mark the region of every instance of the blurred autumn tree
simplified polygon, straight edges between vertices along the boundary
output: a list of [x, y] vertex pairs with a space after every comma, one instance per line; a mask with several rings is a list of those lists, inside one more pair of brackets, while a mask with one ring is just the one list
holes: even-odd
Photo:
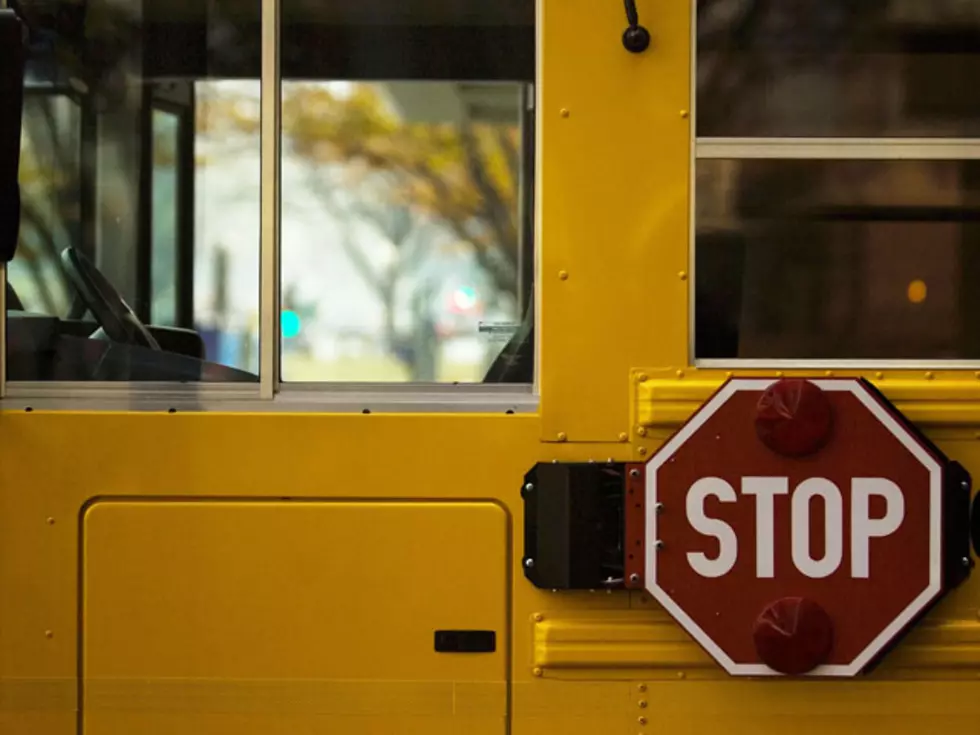
[[367, 170], [392, 173], [394, 201], [435, 216], [450, 226], [460, 239], [472, 244], [476, 258], [501, 293], [516, 294], [519, 256], [518, 198], [521, 162], [519, 125], [505, 125], [467, 121], [438, 123], [404, 121], [388, 109], [377, 85], [354, 85], [352, 94], [341, 96], [327, 85], [291, 85], [283, 100], [283, 131], [286, 142], [297, 155], [314, 167], [341, 161], [362, 164]]
[[30, 95], [25, 102], [19, 178], [22, 192], [22, 219], [16, 262], [23, 265], [30, 274], [31, 293], [20, 294], [34, 306], [50, 314], [62, 313], [67, 306], [68, 293], [66, 280], [59, 268], [52, 270], [44, 266], [59, 262], [60, 250], [77, 235], [80, 225], [77, 131], [72, 129], [78, 113], [78, 107], [65, 95]]
[[[512, 123], [467, 121], [423, 122], [403, 119], [391, 106], [383, 85], [359, 84], [290, 83], [284, 86], [282, 103], [283, 155], [307, 166], [306, 186], [346, 230], [339, 243], [385, 312], [382, 339], [388, 352], [404, 365], [410, 381], [436, 380], [437, 335], [432, 313], [436, 290], [432, 283], [412, 278], [434, 252], [433, 226], [446, 228], [470, 251], [492, 286], [487, 301], [492, 305], [518, 295], [519, 249], [519, 191], [522, 160], [516, 96]], [[200, 134], [229, 142], [237, 135], [256, 136], [260, 127], [258, 101], [232, 93], [214, 92], [199, 98], [197, 127]], [[392, 258], [382, 265], [365, 256], [349, 229], [355, 221], [366, 223], [391, 246]], [[407, 301], [412, 323], [396, 325], [397, 289], [411, 288]]]
[[[521, 163], [520, 134], [516, 111], [513, 125], [471, 121], [437, 123], [402, 120], [389, 106], [381, 85], [363, 84], [345, 85], [343, 93], [330, 84], [290, 83], [284, 87], [282, 105], [283, 141], [288, 150], [317, 170], [335, 163], [346, 167], [346, 185], [355, 186], [372, 173], [385, 173], [391, 203], [443, 221], [463, 241], [472, 245], [476, 259], [492, 280], [497, 291], [506, 294], [516, 294], [519, 257], [519, 188]], [[231, 96], [217, 96], [198, 108], [198, 132], [216, 135], [234, 132], [256, 135], [260, 129], [258, 103]]]

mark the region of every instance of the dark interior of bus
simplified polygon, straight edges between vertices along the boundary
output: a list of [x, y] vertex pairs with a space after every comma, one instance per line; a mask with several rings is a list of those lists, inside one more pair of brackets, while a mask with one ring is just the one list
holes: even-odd
[[[56, 316], [26, 312], [15, 289], [7, 282], [8, 378], [15, 381], [94, 381], [256, 382], [257, 374], [209, 360], [204, 341], [194, 325], [195, 157], [194, 81], [209, 78], [258, 80], [262, 63], [259, 2], [214, 1], [144, 2], [137, 15], [116, 17], [109, 31], [89, 0], [49, 1], [11, 0], [3, 19], [9, 37], [22, 22], [26, 41], [25, 63], [18, 63], [20, 43], [0, 43], [3, 106], [0, 124], [0, 170], [5, 188], [0, 194], [3, 206], [16, 212], [17, 151], [21, 137], [20, 105], [10, 106], [5, 100], [36, 95], [67, 95], [78, 108], [80, 173], [76, 194], [77, 218], [70, 246], [61, 249], [57, 259], [74, 294], [68, 314]], [[534, 4], [516, 0], [484, 4], [449, 1], [407, 4], [394, 0], [336, 4], [294, 0], [284, 3], [280, 62], [283, 80], [399, 80], [506, 81], [533, 84], [535, 69]], [[147, 293], [150, 285], [153, 151], [152, 114], [162, 109], [179, 119], [177, 174], [177, 264], [176, 319], [166, 326], [152, 324]], [[96, 257], [107, 228], [100, 224], [96, 201], [100, 147], [107, 141], [126, 150], [137, 203], [133, 223], [110, 234], [137, 242], [128, 299]], [[522, 189], [524, 202], [521, 293], [525, 316], [484, 377], [485, 383], [531, 383], [534, 369], [532, 207], [533, 185]], [[526, 181], [533, 181], [533, 110], [527, 110], [522, 144]], [[3, 233], [8, 263], [17, 240], [15, 226]], [[0, 218], [7, 225], [16, 221], [8, 212]]]

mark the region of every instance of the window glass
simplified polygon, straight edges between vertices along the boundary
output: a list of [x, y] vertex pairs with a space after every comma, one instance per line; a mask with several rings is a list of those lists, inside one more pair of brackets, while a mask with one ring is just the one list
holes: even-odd
[[18, 251], [11, 266], [8, 296], [8, 378], [13, 381], [256, 381], [259, 274], [260, 146], [258, 129], [237, 124], [259, 98], [260, 38], [259, 1], [175, 4], [159, 0], [81, 0], [71, 3], [14, 3], [27, 24], [29, 48], [21, 173], [24, 219]]
[[696, 293], [696, 355], [702, 359], [751, 358], [770, 359], [980, 359], [980, 188], [980, 162], [929, 161], [701, 160], [697, 172]]
[[16, 295], [15, 303], [7, 304], [9, 308], [33, 313], [54, 314], [67, 312], [71, 301], [71, 290], [59, 265], [58, 254], [74, 240], [80, 239], [81, 229], [79, 198], [81, 169], [80, 154], [80, 125], [81, 111], [78, 102], [65, 92], [39, 86], [28, 86], [25, 95], [19, 179], [22, 201], [21, 227], [17, 255], [8, 268], [9, 290]]
[[176, 114], [159, 110], [153, 110], [153, 190], [152, 213], [152, 265], [151, 320], [153, 324], [164, 326], [176, 326], [178, 321], [177, 306], [177, 284], [178, 203], [177, 188], [178, 184], [179, 118]]
[[534, 3], [524, 0], [492, 3], [370, 0], [350, 5], [283, 0], [282, 183], [282, 373], [284, 381], [530, 383], [533, 376], [533, 243], [531, 237], [533, 162]]
[[698, 0], [697, 59], [697, 133], [703, 137], [769, 136], [773, 137], [972, 136], [980, 134], [980, 98], [974, 91], [980, 73], [980, 3], [957, 0], [785, 0], [763, 3], [756, 0]]

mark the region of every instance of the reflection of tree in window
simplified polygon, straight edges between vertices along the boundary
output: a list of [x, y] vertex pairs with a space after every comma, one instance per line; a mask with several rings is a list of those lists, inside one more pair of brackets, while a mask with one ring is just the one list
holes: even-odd
[[[453, 336], [452, 327], [438, 324], [440, 308], [436, 301], [439, 288], [458, 273], [460, 255], [471, 257], [482, 281], [481, 297], [485, 311], [506, 313], [518, 319], [521, 246], [518, 198], [523, 160], [519, 114], [519, 84], [489, 85], [510, 105], [479, 120], [416, 121], [392, 112], [385, 83], [285, 83], [282, 114], [285, 160], [302, 165], [303, 182], [297, 187], [314, 196], [320, 209], [341, 226], [337, 244], [382, 309], [383, 319], [380, 336], [386, 352], [402, 367], [402, 380], [429, 381], [445, 380], [438, 363], [440, 343]], [[199, 108], [198, 133], [213, 139], [229, 134], [253, 134], [259, 129], [258, 106], [232, 93], [215, 95]], [[291, 193], [298, 189], [283, 188], [283, 221], [303, 220]], [[442, 92], [451, 88], [443, 82], [410, 83], [412, 93], [427, 102], [431, 91]], [[283, 347], [287, 354], [311, 347], [305, 340], [287, 340]], [[388, 253], [370, 253], [370, 240], [386, 242]], [[442, 264], [449, 249], [457, 263], [456, 273]], [[492, 344], [483, 371], [503, 345]], [[342, 309], [324, 293], [323, 309]], [[478, 336], [474, 326], [465, 336]], [[287, 242], [284, 257], [291, 257]]]
[[374, 86], [357, 84], [352, 95], [337, 95], [325, 86], [291, 86], [283, 102], [284, 133], [292, 149], [315, 166], [340, 161], [357, 161], [371, 170], [388, 172], [395, 187], [391, 196], [411, 203], [417, 210], [438, 216], [464, 240], [471, 243], [482, 266], [489, 272], [500, 293], [515, 293], [517, 286], [518, 243], [517, 202], [521, 158], [519, 132], [516, 119], [509, 124], [470, 123], [454, 124], [404, 123], [386, 112], [383, 101]]
[[9, 277], [25, 307], [35, 311], [50, 314], [65, 314], [68, 307], [68, 287], [57, 260], [63, 247], [79, 242], [81, 232], [80, 211], [79, 106], [66, 95], [37, 90], [28, 94], [25, 103], [21, 165], [19, 175], [22, 192], [22, 224], [17, 256], [11, 266]]
[[[481, 292], [487, 310], [517, 314], [520, 248], [518, 196], [522, 161], [517, 86], [503, 85], [503, 93], [514, 99], [501, 121], [413, 121], [392, 113], [382, 84], [285, 84], [283, 104], [284, 156], [303, 163], [304, 187], [341, 226], [339, 246], [384, 311], [380, 337], [387, 353], [402, 366], [406, 380], [429, 381], [444, 379], [438, 366], [439, 344], [452, 336], [451, 327], [437, 325], [437, 292], [446, 280], [457, 274], [440, 270], [440, 248], [456, 248], [472, 257], [484, 283]], [[237, 113], [221, 112], [220, 118], [248, 131], [258, 122], [255, 113], [230, 99], [226, 102]], [[364, 234], [387, 242], [389, 253], [372, 256], [366, 249]], [[447, 90], [447, 84], [417, 83], [412, 91], [426, 99], [429, 90]], [[284, 216], [289, 218], [290, 191], [284, 190]]]

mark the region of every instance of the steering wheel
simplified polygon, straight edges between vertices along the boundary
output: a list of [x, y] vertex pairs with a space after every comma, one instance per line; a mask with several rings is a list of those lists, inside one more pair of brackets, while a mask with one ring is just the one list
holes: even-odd
[[160, 351], [160, 345], [114, 287], [86, 256], [71, 246], [62, 251], [61, 260], [69, 280], [89, 311], [91, 311], [107, 337], [114, 342], [143, 346]]

